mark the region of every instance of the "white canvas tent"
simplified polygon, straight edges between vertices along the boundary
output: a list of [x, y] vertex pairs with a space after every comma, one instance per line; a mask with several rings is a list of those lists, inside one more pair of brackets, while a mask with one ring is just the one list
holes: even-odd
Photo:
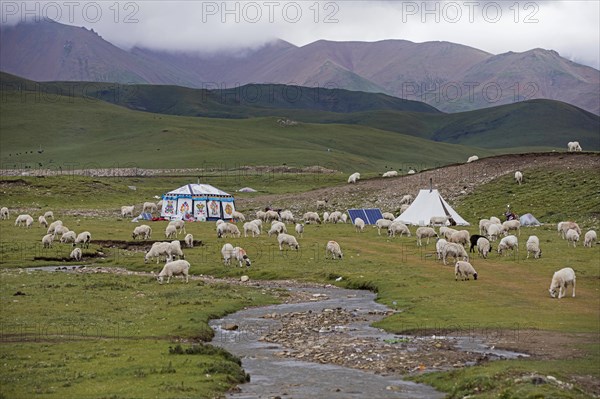
[[188, 184], [163, 195], [163, 205], [161, 211], [161, 216], [171, 220], [178, 219], [202, 221], [223, 219], [224, 220], [230, 220], [235, 209], [234, 198], [233, 196], [208, 184]]
[[437, 189], [422, 189], [408, 209], [394, 220], [399, 221], [405, 224], [410, 225], [424, 226], [429, 224], [430, 218], [434, 216], [446, 216], [450, 217], [455, 221], [457, 225], [469, 225], [440, 195]]

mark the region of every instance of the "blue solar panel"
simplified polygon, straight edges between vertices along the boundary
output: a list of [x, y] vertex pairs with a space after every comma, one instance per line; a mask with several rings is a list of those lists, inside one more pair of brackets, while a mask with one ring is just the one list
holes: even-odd
[[377, 220], [383, 218], [381, 211], [377, 208], [371, 208], [367, 209], [351, 209], [347, 210], [348, 213], [353, 224], [355, 219], [359, 217], [367, 224], [371, 225], [375, 224]]

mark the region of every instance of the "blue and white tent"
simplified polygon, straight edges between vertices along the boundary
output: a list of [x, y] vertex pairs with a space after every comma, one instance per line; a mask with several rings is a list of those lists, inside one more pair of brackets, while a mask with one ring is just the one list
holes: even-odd
[[208, 221], [221, 219], [226, 220], [232, 219], [232, 215], [235, 210], [234, 197], [226, 192], [207, 184], [188, 184], [163, 195], [163, 205], [161, 211], [161, 216], [169, 220], [181, 219], [191, 221]]

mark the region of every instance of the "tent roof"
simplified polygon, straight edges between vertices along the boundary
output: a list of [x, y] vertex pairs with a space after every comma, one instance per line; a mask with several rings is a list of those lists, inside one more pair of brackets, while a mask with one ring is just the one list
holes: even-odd
[[231, 195], [211, 185], [207, 184], [187, 184], [175, 190], [169, 192], [164, 195], [176, 196], [177, 195], [212, 195], [227, 196], [231, 197]]
[[407, 224], [414, 225], [428, 225], [431, 217], [449, 215], [459, 225], [469, 225], [469, 223], [465, 220], [442, 198], [437, 189], [422, 189], [408, 209], [394, 220]]
[[522, 226], [538, 226], [542, 224], [530, 213], [528, 213], [523, 215], [519, 218], [519, 220]]

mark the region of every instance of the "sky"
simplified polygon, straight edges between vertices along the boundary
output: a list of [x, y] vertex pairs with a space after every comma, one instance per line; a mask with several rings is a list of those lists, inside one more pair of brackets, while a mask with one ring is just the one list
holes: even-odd
[[567, 59], [599, 69], [600, 63], [600, 0], [532, 1], [346, 1], [276, 1], [114, 1], [16, 1], [0, 0], [0, 22], [11, 25], [23, 21], [45, 18], [72, 25], [84, 26], [97, 32], [105, 39], [126, 50], [134, 46], [173, 51], [228, 52], [257, 48], [272, 40], [282, 39], [300, 47], [320, 39], [338, 41], [374, 41], [390, 39], [402, 39], [419, 43], [427, 41], [448, 41], [473, 47], [495, 54], [511, 51], [520, 52], [535, 48], [554, 50]]

